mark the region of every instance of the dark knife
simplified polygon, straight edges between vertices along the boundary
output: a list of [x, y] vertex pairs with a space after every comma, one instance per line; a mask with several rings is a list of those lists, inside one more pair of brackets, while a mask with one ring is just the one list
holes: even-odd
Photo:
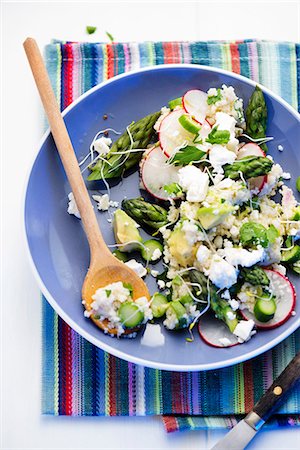
[[244, 419], [239, 422], [229, 433], [214, 446], [211, 450], [243, 450], [253, 438], [272, 414], [281, 404], [289, 391], [300, 378], [300, 353], [299, 351], [289, 364], [273, 383], [270, 387]]

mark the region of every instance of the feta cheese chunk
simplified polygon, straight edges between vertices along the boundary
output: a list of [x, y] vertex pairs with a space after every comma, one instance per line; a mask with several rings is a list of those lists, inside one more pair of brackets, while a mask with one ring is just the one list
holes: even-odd
[[228, 130], [230, 133], [230, 139], [235, 138], [235, 128], [236, 122], [235, 118], [230, 115], [223, 112], [217, 112], [216, 115], [216, 121], [215, 126], [217, 126], [219, 131], [220, 130]]
[[103, 155], [107, 154], [110, 150], [110, 145], [112, 144], [112, 140], [110, 138], [103, 136], [101, 137], [96, 139], [93, 143], [93, 150], [97, 152], [99, 154]]
[[209, 278], [212, 282], [214, 284], [220, 289], [229, 288], [237, 282], [237, 278], [238, 272], [233, 266], [219, 256], [214, 254], [208, 273]]
[[140, 344], [145, 346], [152, 347], [156, 347], [164, 345], [165, 341], [165, 337], [162, 333], [160, 324], [152, 324], [148, 323], [146, 327], [145, 331], [141, 339]]
[[75, 200], [74, 196], [72, 192], [71, 191], [68, 195], [68, 198], [69, 200], [67, 212], [71, 215], [75, 215], [77, 218], [81, 219], [81, 217], [76, 203]]
[[216, 172], [224, 173], [223, 172], [222, 166], [226, 164], [232, 164], [235, 160], [237, 155], [232, 151], [229, 150], [225, 147], [221, 145], [217, 144], [213, 145], [209, 153], [209, 159], [212, 166]]
[[162, 255], [162, 251], [158, 248], [156, 248], [153, 253], [151, 259], [151, 261], [157, 261]]
[[179, 184], [186, 193], [187, 201], [192, 202], [200, 202], [204, 200], [206, 196], [208, 190], [209, 182], [209, 178], [208, 174], [203, 172], [198, 168], [191, 165], [180, 168], [178, 172], [179, 178]]
[[146, 276], [147, 272], [146, 268], [140, 263], [135, 260], [136, 259], [132, 259], [124, 263], [131, 269], [139, 276], [142, 278], [145, 276]]
[[109, 209], [110, 203], [109, 197], [108, 194], [103, 194], [105, 195], [92, 195], [92, 197], [97, 203], [97, 209], [100, 211], [106, 211]]
[[255, 250], [248, 251], [248, 250], [241, 248], [225, 248], [227, 249], [221, 250], [222, 254], [225, 258], [231, 265], [236, 266], [240, 265], [243, 267], [250, 267], [263, 259], [265, 254], [264, 249], [262, 248]]
[[204, 245], [200, 245], [197, 251], [196, 256], [197, 259], [200, 264], [205, 264], [211, 257], [212, 252]]
[[184, 220], [183, 224], [181, 229], [185, 234], [186, 239], [189, 245], [192, 246], [198, 241], [202, 239], [202, 232], [200, 232], [198, 226], [194, 223], [192, 221]]
[[239, 342], [242, 343], [247, 341], [251, 338], [252, 334], [252, 331], [255, 324], [253, 320], [247, 320], [249, 321], [241, 320], [235, 328], [233, 332], [234, 335], [237, 336]]

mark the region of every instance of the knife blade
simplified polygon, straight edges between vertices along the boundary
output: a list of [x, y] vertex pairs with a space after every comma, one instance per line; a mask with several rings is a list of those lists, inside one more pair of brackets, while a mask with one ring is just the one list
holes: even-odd
[[275, 380], [269, 388], [244, 419], [239, 422], [229, 433], [214, 446], [211, 450], [243, 450], [249, 443], [271, 415], [281, 404], [290, 390], [300, 378], [300, 351], [296, 355], [284, 370]]

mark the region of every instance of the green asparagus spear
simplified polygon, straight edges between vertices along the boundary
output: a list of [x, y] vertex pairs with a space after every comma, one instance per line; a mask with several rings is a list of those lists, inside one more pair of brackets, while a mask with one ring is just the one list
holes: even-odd
[[[89, 181], [94, 180], [114, 178], [121, 176], [124, 172], [132, 167], [139, 162], [142, 156], [142, 152], [129, 152], [125, 154], [121, 154], [131, 148], [134, 149], [145, 149], [153, 136], [155, 131], [153, 127], [161, 112], [157, 112], [147, 116], [132, 124], [128, 127], [130, 134], [130, 136], [127, 130], [114, 142], [108, 154], [104, 158], [106, 159], [99, 159], [94, 165], [90, 167], [91, 173], [88, 178]], [[130, 137], [132, 137], [133, 143], [132, 145]]]
[[147, 202], [141, 198], [134, 199], [124, 199], [122, 202], [122, 207], [127, 214], [143, 227], [143, 225], [151, 228], [157, 230], [161, 227], [167, 224], [168, 220], [168, 213], [166, 209], [160, 206], [153, 204]]
[[224, 169], [225, 177], [227, 177], [235, 180], [241, 178], [241, 172], [245, 179], [247, 179], [258, 176], [265, 175], [270, 172], [273, 165], [273, 162], [269, 159], [265, 157], [247, 157], [240, 160], [236, 161], [232, 164], [227, 164], [223, 167]]
[[189, 276], [190, 282], [198, 286], [194, 286], [192, 290], [198, 290], [198, 297], [203, 300], [210, 298], [210, 305], [215, 314], [217, 318], [225, 322], [232, 333], [238, 323], [237, 317], [232, 318], [231, 314], [229, 314], [229, 318], [227, 313], [232, 313], [234, 314], [232, 309], [226, 300], [222, 298], [218, 295], [216, 287], [211, 283], [203, 273], [196, 270], [189, 270]]
[[240, 276], [244, 279], [244, 281], [249, 283], [253, 285], [269, 286], [270, 282], [270, 281], [264, 270], [258, 266], [254, 266], [250, 268], [242, 268], [240, 272]]
[[[267, 117], [267, 108], [264, 96], [262, 91], [257, 85], [250, 99], [248, 105], [246, 109], [246, 134], [247, 134], [254, 139], [262, 138], [266, 137]], [[261, 147], [266, 153], [267, 149], [266, 144], [262, 144]]]

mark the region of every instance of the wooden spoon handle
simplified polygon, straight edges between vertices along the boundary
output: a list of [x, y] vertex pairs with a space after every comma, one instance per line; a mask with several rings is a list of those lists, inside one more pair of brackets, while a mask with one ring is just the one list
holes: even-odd
[[73, 193], [77, 205], [80, 213], [89, 244], [92, 259], [98, 255], [100, 250], [105, 253], [110, 253], [102, 237], [88, 192], [81, 174], [77, 159], [64, 121], [58, 107], [56, 99], [40, 51], [36, 42], [33, 38], [27, 38], [23, 45], [37, 86], [50, 126], [53, 137]]

